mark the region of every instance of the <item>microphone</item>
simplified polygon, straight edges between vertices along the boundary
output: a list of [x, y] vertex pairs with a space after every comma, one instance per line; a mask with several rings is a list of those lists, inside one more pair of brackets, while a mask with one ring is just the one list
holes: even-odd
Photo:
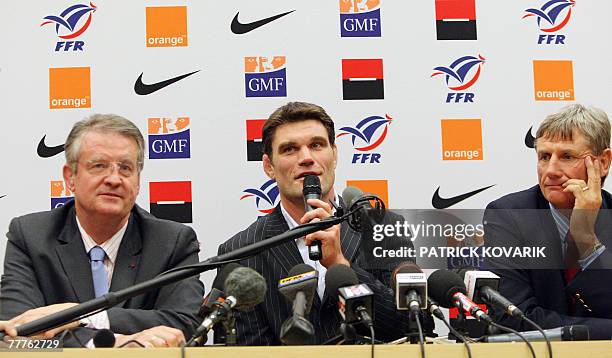
[[262, 302], [264, 298], [266, 290], [266, 284], [264, 278], [254, 270], [250, 268], [241, 266], [233, 269], [227, 265], [223, 271], [230, 271], [224, 283], [224, 290], [227, 296], [224, 301], [217, 303], [212, 311], [197, 329], [193, 336], [187, 344], [188, 347], [193, 345], [197, 337], [207, 334], [214, 325], [228, 316], [233, 308], [240, 309], [248, 309]]
[[441, 306], [445, 308], [451, 308], [458, 304], [460, 308], [468, 312], [480, 321], [482, 320], [488, 324], [494, 321], [475, 303], [466, 296], [466, 287], [459, 275], [448, 270], [437, 270], [429, 276], [428, 281], [429, 293], [434, 300], [438, 301]]
[[317, 291], [318, 279], [318, 272], [313, 268], [306, 264], [298, 264], [291, 269], [288, 277], [280, 280], [278, 287], [280, 292], [291, 302], [293, 307], [293, 315], [286, 320], [281, 327], [280, 336], [281, 342], [288, 345], [300, 345], [313, 344], [315, 339], [315, 334], [313, 325], [305, 318], [311, 310], [313, 298]]
[[[307, 200], [312, 199], [320, 199], [322, 190], [321, 189], [320, 179], [316, 175], [310, 174], [304, 177], [303, 184], [303, 192], [304, 198], [305, 212], [311, 211], [315, 209], [307, 203]], [[314, 261], [320, 260], [322, 257], [322, 249], [320, 240], [315, 240], [308, 248], [309, 258]]]
[[242, 266], [236, 263], [231, 263], [224, 266], [220, 273], [216, 276], [213, 282], [211, 290], [204, 298], [202, 304], [198, 313], [199, 316], [204, 317], [211, 313], [215, 305], [224, 301], [226, 297], [225, 293], [223, 290], [225, 281], [230, 272], [239, 267]]
[[419, 266], [412, 262], [407, 262], [397, 267], [393, 273], [393, 279], [395, 283], [396, 301], [396, 310], [409, 310], [414, 313], [417, 314], [421, 308], [423, 309], [427, 309], [427, 281], [426, 276], [422, 271]]
[[373, 327], [373, 291], [365, 284], [359, 284], [358, 279], [353, 269], [348, 266], [341, 264], [333, 264], [327, 271], [325, 278], [326, 284], [331, 293], [338, 293], [338, 298], [339, 312], [346, 324], [350, 324], [360, 322], [369, 327]]
[[114, 347], [116, 339], [114, 334], [111, 330], [107, 329], [98, 330], [93, 339], [93, 343], [96, 348], [109, 348]]
[[508, 315], [520, 318], [524, 318], [524, 313], [511, 302], [497, 291], [500, 283], [500, 277], [489, 271], [479, 271], [473, 267], [465, 267], [458, 270], [458, 274], [462, 277], [467, 288], [468, 297], [470, 297], [475, 303], [487, 303], [493, 305], [507, 313]]
[[[583, 325], [572, 325], [566, 326], [543, 330], [550, 341], [574, 341], [589, 340], [590, 336], [588, 327]], [[504, 342], [515, 342], [521, 340], [516, 334], [499, 334], [497, 335], [485, 336], [483, 340], [485, 342], [493, 343]], [[528, 341], [545, 341], [545, 339], [541, 332], [536, 330], [532, 331], [521, 332]]]
[[[360, 208], [359, 212], [349, 218], [349, 224], [355, 231], [362, 232], [373, 227], [376, 224], [382, 224], [385, 214], [385, 207], [383, 202], [377, 196], [369, 194], [364, 194], [359, 188], [348, 186], [342, 191], [342, 197], [348, 210], [346, 211], [351, 211]], [[373, 208], [369, 200], [375, 200], [377, 204]]]

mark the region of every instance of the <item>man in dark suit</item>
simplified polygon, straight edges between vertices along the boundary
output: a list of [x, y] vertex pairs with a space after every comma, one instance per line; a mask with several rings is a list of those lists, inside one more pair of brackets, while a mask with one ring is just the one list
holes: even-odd
[[[576, 324], [587, 325], [592, 339], [612, 339], [612, 254], [609, 249], [612, 245], [612, 195], [601, 188], [609, 170], [612, 155], [610, 147], [610, 123], [604, 111], [575, 104], [547, 117], [537, 131], [535, 145], [538, 160], [537, 169], [539, 185], [520, 192], [509, 194], [489, 204], [485, 213], [485, 243], [489, 246], [522, 247], [537, 246], [545, 248], [546, 258], [497, 259], [489, 260], [488, 264], [501, 278], [500, 292], [523, 310], [528, 317], [545, 328]], [[520, 330], [534, 329], [523, 322], [503, 316], [502, 312], [495, 313], [503, 323]]]
[[[281, 326], [292, 311], [290, 303], [281, 295], [277, 288], [279, 280], [286, 277], [293, 266], [302, 263], [307, 263], [319, 271], [319, 284], [309, 319], [315, 330], [315, 342], [320, 344], [335, 336], [341, 321], [336, 304], [332, 298], [336, 293], [326, 291], [324, 277], [327, 269], [335, 263], [350, 266], [356, 273], [361, 283], [366, 283], [374, 292], [374, 310], [376, 338], [386, 340], [401, 337], [404, 332], [405, 315], [396, 311], [393, 292], [389, 287], [392, 267], [367, 267], [366, 256], [360, 248], [362, 235], [354, 231], [345, 223], [278, 246], [241, 262], [262, 274], [268, 285], [265, 301], [250, 311], [237, 313], [236, 326], [239, 345], [271, 345], [280, 344], [279, 338]], [[237, 234], [219, 247], [220, 254], [251, 244], [284, 232], [297, 225], [329, 217], [334, 212], [330, 200], [341, 205], [341, 200], [334, 191], [335, 171], [337, 160], [337, 149], [334, 143], [334, 123], [322, 107], [312, 104], [293, 101], [277, 109], [269, 118], [263, 128], [263, 169], [269, 177], [276, 180], [280, 194], [280, 203], [273, 212], [259, 219], [243, 231]], [[319, 176], [322, 191], [321, 200], [311, 199], [307, 203], [316, 209], [305, 213], [304, 199], [302, 191], [304, 177], [309, 174]], [[309, 260], [307, 248], [315, 239], [322, 242], [322, 260], [316, 261]], [[400, 220], [399, 215], [387, 214], [390, 222]]]
[[[10, 325], [23, 324], [103, 295], [109, 291], [117, 291], [152, 278], [169, 269], [198, 262], [199, 245], [194, 230], [184, 225], [156, 218], [135, 204], [144, 157], [144, 139], [136, 126], [125, 118], [114, 115], [95, 115], [74, 125], [65, 143], [66, 164], [63, 169], [64, 180], [69, 190], [74, 193], [74, 199], [62, 207], [50, 211], [31, 214], [13, 219], [10, 224], [0, 294], [0, 319], [9, 320]], [[132, 298], [104, 311], [77, 322], [45, 332], [44, 336], [49, 338], [67, 329], [74, 329], [77, 344], [89, 344], [97, 329], [110, 328], [117, 336], [117, 346], [133, 339], [146, 346], [176, 346], [200, 324], [196, 316], [203, 292], [203, 284], [196, 278], [191, 278]]]

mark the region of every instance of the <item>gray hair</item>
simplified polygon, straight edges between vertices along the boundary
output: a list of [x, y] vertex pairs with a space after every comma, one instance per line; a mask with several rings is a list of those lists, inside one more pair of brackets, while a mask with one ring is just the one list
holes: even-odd
[[143, 170], [145, 146], [144, 139], [140, 131], [133, 122], [123, 117], [113, 114], [94, 114], [74, 124], [64, 145], [66, 161], [71, 170], [76, 174], [80, 146], [84, 135], [92, 131], [116, 133], [122, 135], [135, 141], [138, 148], [137, 159], [137, 163], [139, 171]]
[[596, 155], [600, 155], [605, 149], [610, 148], [611, 132], [611, 127], [609, 119], [606, 113], [602, 110], [594, 107], [590, 107], [579, 104], [573, 104], [563, 108], [558, 112], [547, 116], [538, 129], [536, 136], [535, 146], [537, 147], [537, 139], [542, 138], [546, 138], [554, 140], [572, 140], [572, 132], [575, 128], [584, 135], [588, 142], [590, 148]]

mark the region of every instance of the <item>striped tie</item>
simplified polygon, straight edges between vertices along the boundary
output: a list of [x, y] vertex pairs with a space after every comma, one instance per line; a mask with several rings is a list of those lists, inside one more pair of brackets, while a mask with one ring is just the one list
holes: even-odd
[[109, 286], [108, 281], [108, 275], [104, 262], [106, 255], [105, 251], [99, 246], [95, 246], [90, 250], [89, 255], [90, 259], [93, 282], [95, 295], [96, 298], [108, 293]]

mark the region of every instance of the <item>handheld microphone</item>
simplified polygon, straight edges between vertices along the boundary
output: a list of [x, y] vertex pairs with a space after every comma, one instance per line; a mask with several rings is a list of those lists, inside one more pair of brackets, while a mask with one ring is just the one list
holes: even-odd
[[508, 315], [520, 318], [524, 317], [524, 313], [510, 301], [498, 292], [500, 277], [489, 271], [479, 271], [475, 268], [471, 267], [466, 267], [458, 270], [458, 274], [462, 277], [467, 288], [467, 294], [475, 303], [488, 303], [506, 312]]
[[[583, 325], [569, 325], [571, 326], [566, 326], [543, 330], [550, 341], [574, 341], [589, 340], [590, 336], [588, 327]], [[485, 342], [493, 343], [502, 342], [516, 342], [522, 340], [515, 334], [499, 334], [497, 335], [485, 336], [483, 340]], [[536, 330], [532, 331], [521, 332], [528, 341], [545, 341], [545, 339], [541, 332]]]
[[418, 313], [420, 309], [427, 309], [427, 281], [426, 276], [422, 271], [419, 266], [412, 262], [407, 262], [397, 267], [393, 273], [393, 279], [395, 283], [396, 303], [396, 310], [409, 310], [414, 313]]
[[373, 291], [365, 284], [359, 284], [358, 279], [353, 269], [348, 266], [340, 264], [335, 264], [328, 269], [325, 278], [326, 285], [332, 293], [338, 293], [338, 298], [339, 312], [345, 323], [350, 324], [360, 322], [369, 327], [373, 327]]
[[428, 281], [429, 293], [433, 299], [439, 302], [442, 307], [447, 308], [451, 308], [456, 304], [479, 320], [490, 324], [493, 320], [475, 303], [466, 296], [466, 287], [459, 275], [448, 270], [437, 270], [429, 276]]
[[[307, 203], [307, 200], [312, 199], [320, 199], [322, 191], [320, 181], [318, 176], [311, 174], [304, 176], [303, 187], [304, 202], [305, 208], [305, 212], [309, 212], [315, 209]], [[315, 240], [308, 248], [309, 258], [314, 261], [319, 261], [322, 257], [322, 248], [320, 240]]]
[[239, 266], [233, 270], [227, 265], [223, 272], [230, 271], [224, 283], [224, 290], [227, 296], [224, 301], [217, 303], [212, 311], [197, 329], [193, 336], [187, 344], [189, 346], [195, 343], [196, 338], [207, 334], [214, 325], [227, 317], [233, 308], [240, 309], [248, 309], [262, 302], [264, 298], [266, 290], [266, 284], [264, 279], [261, 275], [251, 268]]
[[288, 345], [300, 345], [313, 344], [315, 340], [314, 326], [305, 318], [311, 310], [313, 298], [316, 293], [318, 282], [318, 272], [313, 268], [306, 264], [298, 264], [291, 269], [289, 273], [289, 277], [280, 280], [278, 287], [280, 292], [292, 303], [293, 309], [293, 315], [286, 320], [281, 327], [280, 336], [281, 342]]
[[107, 329], [98, 330], [93, 339], [93, 343], [96, 348], [109, 348], [114, 347], [116, 339], [114, 334], [111, 330]]

